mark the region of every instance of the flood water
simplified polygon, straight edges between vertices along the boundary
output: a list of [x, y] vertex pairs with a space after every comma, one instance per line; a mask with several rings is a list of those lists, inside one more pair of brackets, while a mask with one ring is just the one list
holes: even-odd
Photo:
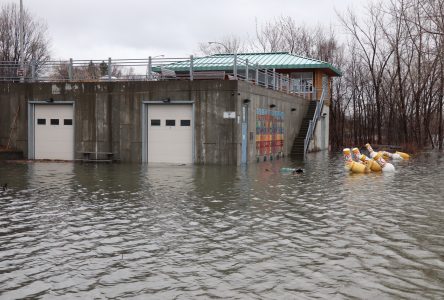
[[[7, 182], [9, 189], [0, 192], [0, 299], [34, 298], [39, 299], [206, 299], [210, 298], [241, 299], [435, 299], [444, 297], [444, 154], [422, 153], [409, 161], [395, 162], [396, 174], [349, 175], [344, 169], [341, 155], [323, 153], [311, 154], [305, 162], [285, 160], [252, 164], [247, 167], [138, 165], [122, 164], [98, 165], [62, 163], [46, 163], [0, 164], [0, 184]], [[301, 175], [280, 174], [279, 169], [283, 166], [304, 167], [305, 173]]]

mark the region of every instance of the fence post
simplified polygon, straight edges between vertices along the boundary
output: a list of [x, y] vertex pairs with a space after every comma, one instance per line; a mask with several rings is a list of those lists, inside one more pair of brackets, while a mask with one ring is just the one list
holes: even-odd
[[147, 74], [147, 78], [150, 82], [152, 79], [152, 58], [150, 55], [148, 58]]
[[193, 72], [194, 66], [193, 55], [190, 55], [190, 81], [193, 81]]
[[255, 75], [255, 84], [258, 85], [259, 85], [259, 67], [257, 62], [255, 66], [256, 69], [255, 72], [256, 70]]
[[248, 59], [246, 59], [246, 71], [245, 69], [246, 75], [246, 80], [248, 83], [249, 79], [249, 70]]
[[287, 92], [290, 93], [290, 85], [291, 87], [290, 83], [290, 79], [291, 81], [289, 74], [287, 74]]
[[264, 69], [265, 75], [265, 88], [269, 89], [268, 88], [268, 70], [266, 69]]
[[73, 79], [73, 59], [71, 58], [69, 59], [68, 70], [68, 78], [71, 82]]
[[237, 53], [234, 53], [234, 57], [233, 70], [233, 74], [236, 81], [237, 79]]
[[276, 90], [276, 71], [274, 67], [273, 70], [273, 90]]
[[108, 79], [111, 80], [112, 70], [111, 57], [109, 57], [108, 60]]

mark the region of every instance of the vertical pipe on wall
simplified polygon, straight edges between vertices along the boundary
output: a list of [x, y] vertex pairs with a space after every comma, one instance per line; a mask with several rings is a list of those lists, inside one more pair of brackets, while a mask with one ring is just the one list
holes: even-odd
[[34, 104], [32, 104], [28, 102], [28, 159], [34, 159]]

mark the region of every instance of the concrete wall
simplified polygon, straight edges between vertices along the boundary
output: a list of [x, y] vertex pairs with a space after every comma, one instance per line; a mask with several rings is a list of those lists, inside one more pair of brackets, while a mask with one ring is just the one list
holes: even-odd
[[[322, 112], [321, 111], [321, 116], [318, 120], [314, 133], [313, 138], [310, 143], [308, 148], [308, 152], [312, 152], [324, 150], [329, 150], [329, 117], [330, 113], [328, 105], [324, 105]], [[324, 117], [322, 116], [325, 112], [326, 115]]]
[[[303, 119], [307, 111], [309, 103], [309, 100], [283, 93], [263, 88], [243, 82], [239, 82], [238, 99], [238, 109], [240, 115], [241, 111], [241, 107], [244, 100], [249, 99], [248, 109], [249, 113], [248, 120], [248, 144], [247, 148], [249, 161], [256, 161], [258, 158], [256, 155], [256, 142], [255, 138], [256, 132], [256, 108], [270, 109], [271, 104], [277, 105], [272, 110], [284, 112], [284, 155], [288, 155], [291, 151], [294, 140], [298, 133]], [[239, 154], [238, 161], [240, 161], [241, 152], [239, 147]], [[242, 138], [239, 135], [239, 146]], [[259, 157], [259, 161], [264, 159], [263, 157]]]
[[[241, 157], [241, 126], [239, 117], [241, 113], [243, 100], [249, 99], [249, 123], [248, 156], [248, 161], [256, 161], [255, 138], [255, 118], [256, 108], [269, 108], [271, 103], [277, 106], [273, 109], [285, 112], [285, 133], [284, 154], [289, 154], [294, 138], [299, 130], [300, 124], [308, 106], [308, 101], [279, 92], [269, 90], [239, 81], [217, 80], [198, 80], [194, 81], [130, 82], [81, 83], [0, 83], [0, 145], [6, 145], [12, 128], [12, 146], [24, 152], [24, 156], [28, 158], [28, 101], [46, 101], [52, 98], [56, 101], [75, 101], [75, 146], [76, 158], [80, 158], [80, 152], [87, 151], [114, 152], [122, 162], [141, 162], [142, 141], [141, 120], [141, 110], [143, 101], [157, 101], [169, 98], [171, 102], [178, 101], [195, 101], [195, 162], [201, 164], [239, 164]], [[236, 119], [223, 119], [224, 111], [236, 111]], [[14, 121], [18, 109], [16, 123]]]

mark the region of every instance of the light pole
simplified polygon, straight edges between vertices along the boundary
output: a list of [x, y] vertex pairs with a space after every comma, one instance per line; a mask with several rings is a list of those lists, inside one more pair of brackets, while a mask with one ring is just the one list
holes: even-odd
[[[233, 52], [233, 59], [234, 57], [233, 66], [233, 74], [235, 79], [237, 79], [237, 54], [235, 49]], [[231, 52], [228, 47], [224, 44], [219, 42], [211, 41], [207, 43], [210, 44], [208, 45], [217, 44], [223, 46], [225, 49], [227, 54], [230, 54]]]
[[20, 44], [19, 63], [20, 63], [19, 70], [18, 74], [20, 78], [20, 82], [24, 82], [24, 17], [23, 6], [23, 2], [24, 1], [20, 0], [20, 6], [19, 27], [19, 38]]
[[148, 61], [148, 63], [146, 73], [146, 78], [149, 80], [153, 79], [152, 78], [152, 59], [157, 58], [164, 57], [164, 55], [157, 55], [153, 57], [149, 56]]
[[226, 53], [230, 53], [231, 52], [228, 47], [224, 44], [220, 42], [211, 41], [207, 43], [210, 44], [208, 45], [217, 44], [223, 46], [226, 52]]

